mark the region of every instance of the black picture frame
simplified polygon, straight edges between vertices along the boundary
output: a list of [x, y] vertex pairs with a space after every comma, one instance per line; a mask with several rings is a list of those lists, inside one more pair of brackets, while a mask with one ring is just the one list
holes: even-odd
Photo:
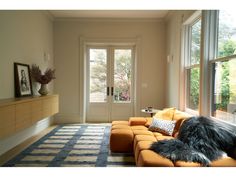
[[32, 96], [33, 95], [32, 92], [32, 84], [31, 80], [30, 69], [29, 65], [20, 63], [14, 63], [14, 71], [15, 89], [15, 97], [16, 97]]

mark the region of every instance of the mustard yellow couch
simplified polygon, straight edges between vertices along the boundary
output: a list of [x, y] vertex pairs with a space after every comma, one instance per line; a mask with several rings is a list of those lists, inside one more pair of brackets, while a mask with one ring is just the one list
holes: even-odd
[[[133, 152], [135, 159], [136, 165], [142, 167], [176, 167], [174, 166], [181, 167], [199, 167], [202, 165], [198, 163], [193, 163], [181, 161], [173, 162], [170, 160], [161, 156], [157, 153], [149, 149], [150, 145], [154, 142], [166, 139], [172, 139], [176, 137], [179, 129], [181, 125], [185, 119], [192, 116], [188, 114], [174, 109], [171, 113], [164, 110], [159, 112], [158, 111], [158, 116], [164, 119], [169, 119], [176, 120], [176, 125], [172, 136], [168, 136], [158, 132], [154, 132], [147, 130], [152, 121], [152, 117], [132, 117], [127, 121], [113, 121], [112, 123], [110, 139], [110, 150], [113, 152]], [[214, 161], [209, 166], [216, 167], [236, 167], [236, 160], [229, 157], [224, 157], [224, 158]]]

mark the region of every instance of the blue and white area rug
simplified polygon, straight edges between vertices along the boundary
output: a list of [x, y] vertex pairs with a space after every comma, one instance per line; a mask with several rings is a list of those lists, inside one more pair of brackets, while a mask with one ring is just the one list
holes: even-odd
[[7, 162], [2, 166], [9, 167], [98, 167], [117, 166], [121, 167], [130, 166], [135, 166], [134, 158], [132, 154], [122, 153], [111, 153], [109, 149], [110, 124], [71, 124], [69, 125], [65, 125], [59, 126], [46, 135], [36, 142], [31, 145], [14, 158]]

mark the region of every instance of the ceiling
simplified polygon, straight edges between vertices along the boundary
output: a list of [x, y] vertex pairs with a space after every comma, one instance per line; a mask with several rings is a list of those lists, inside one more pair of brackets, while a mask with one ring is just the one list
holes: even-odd
[[54, 17], [55, 18], [151, 18], [155, 19], [159, 18], [163, 18], [167, 15], [168, 11], [169, 10], [50, 10], [50, 12]]

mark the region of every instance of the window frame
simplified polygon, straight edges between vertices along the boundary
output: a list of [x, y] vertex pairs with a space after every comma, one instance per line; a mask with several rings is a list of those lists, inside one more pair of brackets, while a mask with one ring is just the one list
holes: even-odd
[[[191, 46], [192, 40], [192, 33], [191, 35], [192, 30], [192, 26], [198, 22], [200, 19], [201, 21], [201, 11], [196, 11], [194, 14], [183, 23], [183, 39], [182, 37], [183, 42], [182, 46], [184, 46], [184, 51], [183, 49], [184, 55], [183, 53], [184, 63], [183, 67], [184, 69], [184, 83], [183, 81], [184, 87], [184, 93], [182, 94], [184, 98], [183, 99], [182, 106], [187, 113], [194, 115], [199, 115], [199, 111], [194, 110], [188, 107], [187, 106], [188, 101], [187, 99], [189, 94], [189, 90], [188, 85], [189, 79], [188, 72], [192, 71], [191, 70], [191, 69], [198, 68], [200, 69], [201, 55], [200, 55], [200, 59], [199, 64], [192, 64], [191, 66], [191, 50], [192, 44]], [[200, 42], [200, 52], [201, 54], [201, 40]]]
[[[223, 120], [214, 116], [213, 117], [213, 113], [214, 109], [213, 111], [214, 97], [214, 83], [215, 85], [214, 80], [214, 69], [213, 67], [216, 62], [226, 62], [232, 60], [236, 60], [236, 54], [228, 56], [224, 57], [221, 57], [210, 60], [209, 63], [211, 67], [210, 66], [210, 71], [209, 71], [211, 74], [211, 89], [210, 96], [211, 94], [210, 101], [210, 115], [208, 115], [212, 118], [225, 122], [230, 124], [235, 125], [234, 123]], [[217, 52], [217, 49], [216, 50]]]
[[[209, 117], [217, 120], [222, 121], [235, 126], [236, 124], [213, 116], [214, 92], [214, 81], [213, 64], [217, 62], [229, 61], [236, 58], [236, 54], [230, 55], [231, 56], [218, 57], [218, 41], [219, 19], [219, 10], [203, 10], [201, 14], [198, 10], [184, 22], [182, 28], [182, 51], [181, 49], [182, 54], [181, 69], [182, 75], [185, 79], [180, 82], [180, 87], [184, 88], [180, 95], [180, 107], [185, 111], [193, 115], [200, 115]], [[188, 83], [187, 78], [187, 70], [199, 66], [200, 68], [199, 99], [199, 110], [197, 111], [191, 109], [187, 107], [187, 87]], [[200, 55], [200, 65], [196, 65], [190, 66], [188, 62], [190, 61], [190, 54], [191, 48], [190, 41], [191, 43], [190, 32], [190, 25], [195, 23], [198, 18], [201, 18], [202, 22], [201, 23], [201, 32]]]
[[[213, 33], [215, 37], [215, 41], [213, 41], [208, 45], [211, 45], [213, 50], [212, 54], [212, 58], [211, 56], [208, 61], [209, 69], [208, 71], [210, 76], [210, 88], [209, 107], [209, 112], [208, 116], [212, 118], [235, 126], [235, 124], [231, 122], [223, 120], [214, 116], [213, 116], [214, 92], [214, 86], [215, 82], [214, 77], [213, 67], [216, 62], [222, 62], [229, 61], [236, 58], [236, 54], [231, 55], [227, 56], [221, 57], [218, 56], [218, 50], [219, 26], [219, 18], [220, 10], [215, 10], [211, 12], [213, 13], [213, 15], [211, 27], [212, 27], [211, 33]], [[207, 16], [206, 17], [207, 19]]]

